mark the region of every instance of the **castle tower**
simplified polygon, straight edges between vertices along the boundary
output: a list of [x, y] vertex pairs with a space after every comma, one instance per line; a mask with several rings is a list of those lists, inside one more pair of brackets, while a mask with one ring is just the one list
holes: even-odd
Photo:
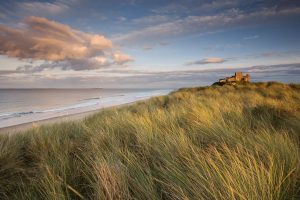
[[248, 74], [247, 73], [244, 77], [244, 81], [249, 82], [250, 82], [250, 75]]
[[236, 81], [241, 81], [243, 79], [243, 75], [242, 72], [237, 72], [236, 71], [235, 76]]

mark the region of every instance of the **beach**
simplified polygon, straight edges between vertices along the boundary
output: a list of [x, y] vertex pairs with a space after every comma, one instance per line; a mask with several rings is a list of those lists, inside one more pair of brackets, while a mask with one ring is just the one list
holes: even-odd
[[[100, 109], [76, 114], [71, 114], [58, 117], [48, 118], [49, 119], [39, 120], [35, 121], [21, 124], [14, 125], [6, 127], [0, 128], [0, 134], [12, 134], [22, 132], [34, 127], [44, 125], [58, 123], [72, 121], [77, 121], [82, 120], [87, 117], [96, 113], [101, 112], [104, 108]], [[124, 106], [125, 106], [125, 104], [121, 105]]]
[[142, 91], [126, 93], [115, 94], [112, 96], [108, 96], [100, 98], [90, 98], [75, 104], [68, 105], [59, 107], [52, 109], [45, 109], [42, 111], [17, 112], [10, 114], [4, 114], [0, 115], [0, 134], [7, 133], [15, 133], [23, 131], [33, 127], [48, 124], [58, 123], [63, 122], [77, 120], [81, 120], [88, 116], [107, 108], [117, 107], [127, 105], [138, 101], [145, 100], [152, 97], [162, 95], [168, 94], [171, 90], [151, 90], [147, 91]]

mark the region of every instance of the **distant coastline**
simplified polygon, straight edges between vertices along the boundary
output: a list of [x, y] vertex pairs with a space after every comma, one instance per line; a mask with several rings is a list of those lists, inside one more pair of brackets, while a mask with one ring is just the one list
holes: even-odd
[[[42, 105], [36, 108], [35, 107], [31, 108], [22, 107], [22, 111], [8, 111], [0, 113], [0, 133], [4, 130], [13, 130], [9, 127], [30, 127], [30, 124], [35, 123], [46, 123], [53, 121], [72, 118], [83, 118], [74, 116], [84, 116], [88, 113], [93, 113], [94, 111], [98, 111], [104, 108], [118, 106], [127, 104], [152, 97], [169, 93], [171, 90], [135, 90], [127, 92], [119, 89], [113, 92], [105, 91], [98, 92], [98, 95], [93, 93], [94, 89], [85, 96], [85, 90], [83, 90], [84, 94], [79, 97], [76, 96], [78, 91], [74, 89], [72, 90], [64, 89], [58, 93], [52, 92], [49, 97], [56, 101], [60, 98], [56, 104], [62, 104], [55, 107], [50, 107], [53, 103], [51, 105], [51, 99], [48, 108]], [[12, 100], [11, 104], [21, 99], [27, 97], [31, 101], [40, 96], [49, 95], [47, 90], [40, 89], [41, 94], [38, 92], [34, 91], [34, 95], [38, 97], [33, 97], [26, 92], [27, 96]], [[5, 108], [10, 106], [1, 105], [1, 100], [5, 103], [5, 101], [9, 103], [9, 96], [6, 101], [3, 97], [0, 100], [0, 112], [1, 110], [1, 106]], [[67, 98], [70, 96], [75, 96], [75, 98], [71, 101]], [[65, 91], [69, 92], [69, 95], [61, 94], [61, 92], [65, 93]], [[82, 89], [78, 90], [80, 94]], [[17, 106], [19, 107], [23, 105], [22, 104]], [[15, 95], [13, 93], [9, 95]]]
[[129, 105], [135, 102], [131, 103], [122, 104], [118, 105], [104, 108], [102, 108], [90, 111], [82, 112], [83, 113], [70, 114], [62, 116], [54, 117], [46, 119], [33, 121], [33, 122], [24, 123], [0, 128], [0, 134], [13, 134], [23, 132], [31, 128], [32, 128], [43, 125], [50, 125], [56, 123], [60, 123], [74, 121], [78, 121], [82, 120], [87, 117], [100, 112], [106, 109], [118, 108], [119, 107]]

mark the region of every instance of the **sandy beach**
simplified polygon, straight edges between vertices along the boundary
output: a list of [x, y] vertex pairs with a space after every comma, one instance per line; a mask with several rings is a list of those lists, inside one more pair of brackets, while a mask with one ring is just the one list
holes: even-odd
[[157, 96], [164, 95], [170, 92], [168, 89], [163, 91], [158, 91], [144, 92], [136, 93], [132, 95], [126, 95], [110, 97], [99, 99], [93, 100], [95, 99], [89, 100], [80, 104], [68, 106], [66, 107], [50, 110], [46, 112], [35, 112], [6, 119], [0, 120], [0, 134], [7, 133], [16, 133], [30, 128], [36, 126], [47, 124], [63, 122], [73, 120], [81, 120], [88, 116], [107, 108], [117, 107], [126, 105], [151, 98], [152, 97]]
[[34, 127], [43, 125], [47, 125], [64, 122], [72, 121], [76, 121], [85, 119], [87, 117], [99, 112], [104, 111], [102, 110], [113, 108], [125, 106], [135, 103], [136, 102], [131, 102], [133, 103], [127, 103], [119, 105], [102, 108], [96, 110], [79, 113], [66, 115], [42, 120], [37, 120], [32, 122], [26, 123], [0, 128], [0, 134], [14, 134], [22, 132]]
[[103, 108], [97, 110], [80, 113], [76, 114], [72, 114], [58, 117], [55, 117], [43, 120], [38, 120], [33, 122], [20, 124], [6, 127], [2, 128], [0, 128], [0, 134], [12, 134], [24, 131], [33, 127], [42, 125], [58, 123], [70, 121], [82, 120], [86, 117], [95, 113], [100, 112], [104, 109], [108, 109], [107, 108]]

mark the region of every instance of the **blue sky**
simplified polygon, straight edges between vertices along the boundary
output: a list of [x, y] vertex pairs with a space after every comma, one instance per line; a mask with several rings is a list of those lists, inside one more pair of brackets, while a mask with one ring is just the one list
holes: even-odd
[[201, 0], [168, 1], [164, 0], [112, 0], [108, 1], [70, 0], [57, 0], [53, 1], [0, 1], [0, 88], [11, 87], [174, 87], [191, 86], [201, 84], [209, 84], [222, 75], [230, 75], [232, 68], [252, 73], [253, 77], [259, 81], [264, 80], [262, 75], [250, 69], [260, 67], [268, 70], [268, 80], [275, 80], [289, 82], [299, 82], [300, 44], [300, 1], [292, 0], [215, 0], [211, 1]]

